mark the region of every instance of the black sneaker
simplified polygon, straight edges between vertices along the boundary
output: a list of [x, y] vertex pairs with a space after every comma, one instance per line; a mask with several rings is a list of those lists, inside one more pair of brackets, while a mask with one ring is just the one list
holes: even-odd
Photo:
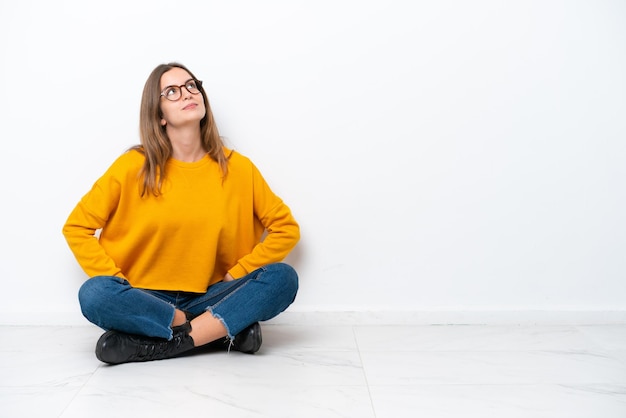
[[118, 364], [130, 362], [142, 362], [170, 358], [175, 357], [185, 352], [194, 348], [194, 344], [193, 339], [188, 335], [191, 328], [189, 324], [177, 327], [171, 340], [160, 339], [128, 334], [113, 330], [105, 332], [100, 338], [96, 345], [96, 356], [100, 361], [111, 364]]
[[258, 351], [261, 346], [262, 342], [262, 336], [260, 324], [257, 321], [236, 335], [232, 343], [232, 349], [245, 353], [249, 354], [253, 354]]

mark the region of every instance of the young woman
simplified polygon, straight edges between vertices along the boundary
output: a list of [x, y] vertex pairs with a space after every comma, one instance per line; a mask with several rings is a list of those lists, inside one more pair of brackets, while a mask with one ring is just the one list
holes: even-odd
[[106, 330], [97, 342], [96, 355], [99, 360], [112, 364], [170, 358], [216, 340], [226, 339], [232, 349], [248, 353], [255, 353], [263, 342], [259, 321], [268, 320], [285, 310], [294, 300], [298, 289], [298, 278], [293, 268], [280, 262], [299, 241], [299, 227], [287, 205], [273, 193], [258, 170], [249, 159], [225, 147], [218, 132], [202, 83], [183, 64], [171, 63], [157, 66], [145, 82], [140, 111], [140, 129], [141, 143], [119, 157], [79, 202], [65, 223], [63, 233], [78, 262], [90, 278], [80, 287], [79, 298], [82, 311], [88, 320]]

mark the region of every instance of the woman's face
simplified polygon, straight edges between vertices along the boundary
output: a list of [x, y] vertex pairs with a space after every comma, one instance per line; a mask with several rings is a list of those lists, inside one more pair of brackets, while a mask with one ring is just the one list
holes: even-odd
[[193, 124], [199, 125], [199, 122], [203, 119], [206, 114], [202, 93], [193, 94], [187, 89], [188, 81], [192, 78], [190, 74], [183, 69], [177, 67], [168, 71], [161, 76], [160, 87], [162, 92], [168, 93], [167, 87], [173, 86], [180, 89], [180, 98], [173, 100], [166, 99], [163, 95], [160, 99], [160, 103], [162, 115], [161, 125], [173, 128], [178, 128], [186, 125]]

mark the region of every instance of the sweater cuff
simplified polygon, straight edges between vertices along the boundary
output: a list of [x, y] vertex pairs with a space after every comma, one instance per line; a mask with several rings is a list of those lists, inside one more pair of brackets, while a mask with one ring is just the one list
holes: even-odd
[[232, 268], [227, 272], [235, 279], [238, 279], [248, 274], [248, 273], [240, 264], [237, 264]]

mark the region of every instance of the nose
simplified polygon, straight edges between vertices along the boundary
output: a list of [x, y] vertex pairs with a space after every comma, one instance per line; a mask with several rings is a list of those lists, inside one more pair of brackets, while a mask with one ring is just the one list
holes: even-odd
[[181, 86], [181, 94], [183, 98], [183, 99], [190, 98], [192, 95], [186, 87], [187, 86], [183, 86], [182, 88]]

